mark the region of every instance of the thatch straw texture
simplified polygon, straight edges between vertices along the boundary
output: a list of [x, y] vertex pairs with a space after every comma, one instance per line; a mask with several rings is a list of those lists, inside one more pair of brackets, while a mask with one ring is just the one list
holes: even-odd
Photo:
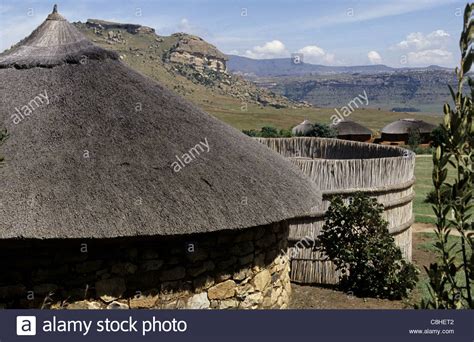
[[51, 67], [67, 63], [78, 63], [83, 62], [87, 59], [97, 60], [112, 59], [117, 59], [118, 55], [114, 52], [105, 50], [96, 46], [91, 42], [73, 26], [69, 23], [58, 13], [54, 10], [41, 25], [26, 38], [5, 53], [0, 55], [0, 68], [14, 67], [16, 68]]
[[[13, 68], [17, 62], [24, 65], [24, 54], [19, 47], [3, 57], [11, 67], [0, 69], [0, 119], [6, 124], [10, 137], [2, 146], [0, 154], [5, 157], [5, 164], [0, 170], [0, 239], [17, 238], [49, 239], [54, 238], [105, 238], [160, 235], [176, 235], [260, 226], [299, 216], [309, 211], [319, 197], [316, 186], [286, 159], [211, 116], [152, 80], [136, 72], [114, 59], [89, 59], [83, 64], [64, 63], [51, 67], [50, 61], [60, 59], [63, 54], [45, 56], [27, 48], [34, 62], [24, 69]], [[52, 26], [50, 18], [39, 30], [42, 36], [59, 37], [62, 32], [73, 32], [66, 20]], [[178, 172], [172, 165], [194, 148], [194, 158]], [[21, 121], [15, 123], [12, 117], [36, 99], [37, 103]], [[42, 43], [47, 49], [53, 50], [54, 39]], [[38, 94], [47, 95], [48, 100], [39, 102]], [[73, 45], [77, 42], [74, 35], [67, 35]], [[195, 147], [206, 142], [208, 147]]]
[[301, 242], [310, 239], [316, 240], [324, 224], [324, 214], [327, 210], [332, 196], [341, 194], [347, 200], [355, 191], [362, 191], [377, 199], [384, 207], [383, 217], [388, 223], [389, 232], [393, 235], [405, 258], [411, 260], [411, 239], [412, 209], [415, 155], [411, 152], [397, 147], [360, 143], [335, 139], [301, 138], [267, 139], [257, 138], [257, 140], [274, 150], [286, 156], [308, 176], [322, 192], [322, 202], [311, 214], [305, 217], [292, 220], [290, 226], [290, 255], [292, 259], [291, 277], [294, 282], [335, 284], [338, 280], [338, 276], [332, 263], [325, 260], [323, 255], [309, 247], [302, 246]]
[[382, 128], [381, 133], [384, 134], [407, 134], [411, 130], [417, 130], [423, 134], [428, 134], [432, 132], [437, 126], [426, 122], [422, 120], [412, 119], [401, 119], [388, 124]]
[[313, 125], [310, 121], [306, 120], [303, 121], [303, 122], [296, 126], [292, 128], [292, 134], [295, 135], [305, 135], [312, 131], [313, 129]]
[[372, 131], [364, 126], [360, 124], [350, 120], [342, 120], [330, 126], [335, 129], [337, 133], [338, 138], [343, 138], [349, 140], [364, 139], [366, 141], [370, 139], [372, 135]]

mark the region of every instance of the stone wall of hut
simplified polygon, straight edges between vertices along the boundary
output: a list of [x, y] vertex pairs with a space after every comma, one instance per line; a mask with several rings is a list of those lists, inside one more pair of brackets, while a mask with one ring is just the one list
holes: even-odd
[[177, 308], [214, 309], [234, 309], [287, 308], [291, 291], [289, 273], [289, 264], [287, 254], [288, 224], [283, 222], [271, 225], [237, 231], [226, 231], [181, 237], [99, 240], [18, 240], [0, 241], [0, 308], [65, 308], [69, 309], [142, 308], [173, 309]]

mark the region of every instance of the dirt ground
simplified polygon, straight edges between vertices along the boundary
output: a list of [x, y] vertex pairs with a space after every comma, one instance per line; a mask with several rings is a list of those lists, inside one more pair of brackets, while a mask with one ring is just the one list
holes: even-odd
[[[360, 298], [337, 290], [329, 287], [315, 286], [292, 284], [292, 301], [289, 308], [298, 309], [405, 309], [413, 308], [413, 304], [419, 302], [420, 293], [415, 289], [408, 299], [402, 300], [389, 300], [370, 298]], [[424, 272], [423, 266], [435, 261], [434, 255], [422, 249], [416, 247], [428, 241], [427, 237], [423, 236], [423, 232], [433, 232], [434, 226], [427, 224], [417, 224], [413, 226], [413, 261], [422, 272]]]

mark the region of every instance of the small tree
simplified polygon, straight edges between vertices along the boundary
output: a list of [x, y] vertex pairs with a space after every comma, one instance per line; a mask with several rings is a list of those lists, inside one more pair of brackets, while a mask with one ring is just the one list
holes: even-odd
[[[433, 154], [433, 169], [432, 178], [435, 191], [435, 202], [433, 209], [437, 219], [436, 238], [435, 246], [438, 252], [439, 261], [430, 265], [426, 270], [429, 277], [429, 297], [423, 299], [418, 307], [438, 309], [474, 308], [473, 294], [474, 274], [474, 235], [472, 229], [472, 195], [474, 175], [473, 165], [474, 157], [473, 151], [474, 140], [472, 116], [473, 112], [474, 82], [467, 74], [470, 70], [473, 62], [472, 39], [474, 22], [471, 18], [474, 4], [467, 4], [464, 13], [464, 23], [460, 41], [461, 59], [461, 66], [456, 71], [458, 82], [456, 91], [449, 87], [455, 107], [452, 109], [449, 104], [444, 104], [444, 121], [440, 128], [445, 139], [441, 143]], [[447, 240], [453, 227], [460, 236], [459, 243], [449, 244]], [[447, 179], [449, 165], [455, 169], [455, 177], [451, 183]], [[465, 96], [463, 90], [466, 81], [469, 86], [469, 90]]]
[[402, 253], [395, 243], [387, 228], [387, 222], [381, 218], [383, 207], [375, 200], [362, 193], [356, 193], [351, 199], [349, 204], [345, 204], [342, 197], [338, 196], [333, 199], [326, 215], [326, 221], [319, 239], [321, 249], [341, 272], [340, 287], [346, 291], [351, 291], [354, 295], [397, 299], [406, 297], [416, 284], [418, 272], [414, 266], [402, 258]]
[[411, 150], [413, 150], [417, 148], [420, 145], [421, 141], [421, 135], [419, 129], [409, 129], [408, 132], [408, 136], [407, 143]]
[[269, 126], [264, 126], [266, 127], [262, 127], [260, 134], [261, 137], [266, 138], [271, 138], [278, 137], [279, 135], [278, 131], [276, 128]]
[[441, 126], [439, 126], [435, 128], [430, 135], [431, 144], [434, 148], [435, 147], [441, 146], [446, 143], [447, 139], [446, 132]]
[[334, 138], [337, 136], [337, 132], [332, 128], [329, 125], [325, 124], [316, 123], [313, 125], [313, 129], [305, 136], [317, 137], [328, 138]]

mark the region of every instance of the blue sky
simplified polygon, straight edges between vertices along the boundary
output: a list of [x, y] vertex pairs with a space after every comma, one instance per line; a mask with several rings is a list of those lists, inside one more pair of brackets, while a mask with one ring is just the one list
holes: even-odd
[[[313, 1], [303, 0], [271, 0], [235, 1], [213, 0], [135, 1], [87, 0], [83, 1], [57, 0], [60, 12], [71, 21], [84, 21], [91, 18], [142, 24], [155, 28], [158, 34], [165, 35], [180, 31], [198, 35], [217, 46], [221, 51], [254, 58], [288, 57], [293, 53], [302, 53], [305, 62], [329, 65], [353, 65], [384, 64], [396, 67], [436, 65], [455, 66], [459, 58], [457, 42], [462, 23], [462, 12], [466, 2], [451, 0], [406, 0], [390, 1], [362, 0], [356, 1], [334, 0]], [[0, 0], [0, 50], [2, 51], [26, 36], [42, 22], [51, 9], [54, 1], [42, 1]]]

